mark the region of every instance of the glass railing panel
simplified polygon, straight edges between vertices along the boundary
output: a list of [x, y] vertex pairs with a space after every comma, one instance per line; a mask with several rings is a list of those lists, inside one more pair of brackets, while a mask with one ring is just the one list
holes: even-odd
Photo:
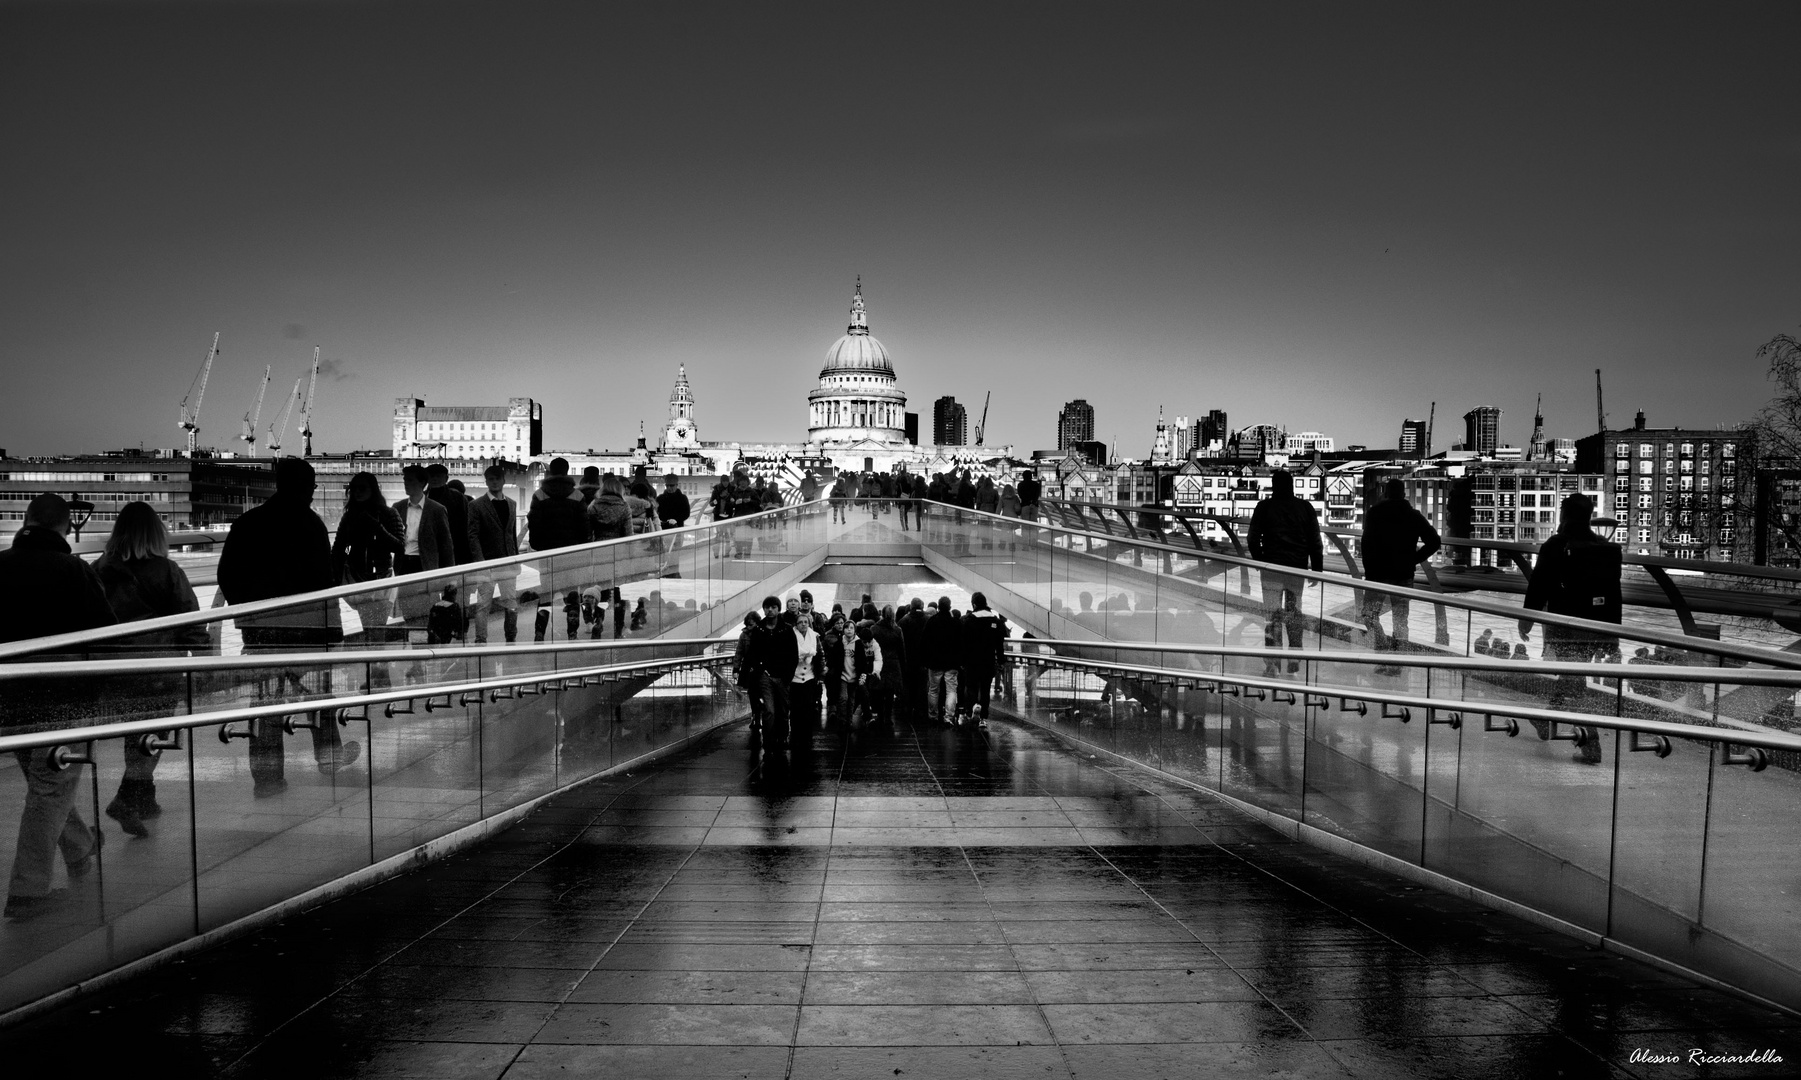
[[[0, 1013], [76, 982], [72, 975], [127, 964], [195, 932], [193, 863], [190, 850], [189, 765], [185, 749], [154, 750], [146, 757], [138, 740], [108, 739], [67, 747], [71, 753], [92, 757], [96, 769], [71, 761], [55, 769], [45, 749], [8, 756], [8, 767], [0, 771], [0, 850], [7, 855], [8, 911], [0, 926]], [[91, 846], [98, 822], [101, 847]], [[120, 788], [128, 769], [132, 784]], [[106, 816], [108, 806], [121, 816]]]
[[1428, 724], [1425, 717], [1411, 715], [1406, 723], [1377, 703], [1342, 696], [1313, 696], [1316, 707], [1307, 708], [1308, 736], [1305, 765], [1305, 822], [1324, 831], [1410, 862], [1419, 862], [1429, 740], [1431, 756], [1447, 753], [1438, 743], [1450, 737], [1449, 754], [1455, 755], [1455, 732]]
[[1306, 746], [1306, 711], [1301, 703], [1304, 688], [1297, 677], [1293, 689], [1246, 689], [1241, 696], [1227, 696], [1222, 734], [1222, 792], [1291, 818], [1301, 817]]
[[[368, 762], [357, 736], [360, 726], [340, 727], [337, 709], [326, 708], [228, 724], [229, 742], [221, 742], [219, 726], [194, 730], [195, 763], [196, 847], [199, 872], [199, 928], [212, 929], [368, 865], [371, 845]], [[291, 669], [281, 668], [276, 674], [288, 679]]]
[[[1632, 733], [1620, 733], [1617, 744], [1627, 751], [1619, 756], [1618, 818], [1614, 834], [1611, 933], [1622, 941], [1665, 956], [1687, 949], [1691, 929], [1699, 922], [1713, 743], [1680, 738], [1661, 741], [1641, 734], [1636, 743], [1648, 749], [1634, 753]], [[1603, 742], [1614, 744], [1614, 733], [1607, 732]], [[1669, 756], [1659, 756], [1665, 746]]]
[[[564, 713], [581, 714], [594, 690], [560, 691], [555, 682], [528, 684], [515, 690], [514, 696], [485, 704], [479, 713], [482, 810], [485, 815], [524, 803], [554, 789], [559, 783], [558, 758]], [[577, 695], [573, 700], [564, 700], [569, 693]]]
[[1774, 763], [1761, 772], [1746, 764], [1729, 764], [1728, 749], [1740, 760], [1746, 757], [1744, 748], [1715, 744], [1706, 831], [1705, 868], [1702, 880], [1699, 922], [1712, 940], [1701, 941], [1715, 972], [1736, 984], [1767, 993], [1766, 972], [1752, 967], [1741, 951], [1785, 968], [1791, 981], [1801, 969], [1801, 891], [1795, 887], [1794, 860], [1787, 856], [1801, 830], [1801, 775], [1796, 772], [1795, 752], [1773, 752]]
[[361, 730], [366, 741], [372, 798], [371, 855], [376, 861], [416, 847], [479, 820], [483, 813], [481, 717], [486, 705], [472, 701], [465, 705], [465, 695], [425, 695], [411, 700], [371, 708], [365, 722], [353, 722], [349, 730]]
[[[1614, 792], [1611, 739], [1604, 741], [1607, 768], [1574, 761], [1570, 727], [1546, 731], [1566, 738], [1540, 742], [1531, 723], [1518, 721], [1516, 735], [1490, 730], [1481, 715], [1466, 714], [1456, 742], [1456, 772], [1445, 773], [1434, 741], [1432, 780], [1428, 787], [1423, 866], [1596, 931], [1606, 930], [1608, 872]], [[1497, 715], [1496, 727], [1507, 719]]]

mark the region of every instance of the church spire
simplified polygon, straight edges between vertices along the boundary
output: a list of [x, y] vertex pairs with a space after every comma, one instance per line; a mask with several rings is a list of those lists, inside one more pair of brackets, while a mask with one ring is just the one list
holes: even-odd
[[847, 333], [855, 335], [868, 335], [869, 331], [865, 307], [861, 291], [860, 273], [856, 281], [856, 286], [851, 309], [851, 321]]

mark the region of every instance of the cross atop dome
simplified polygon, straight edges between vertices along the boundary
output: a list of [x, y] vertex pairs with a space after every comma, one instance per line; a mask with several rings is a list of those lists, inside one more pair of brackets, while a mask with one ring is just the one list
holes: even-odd
[[856, 286], [851, 309], [851, 321], [846, 333], [856, 335], [869, 335], [865, 305], [861, 293], [860, 274], [856, 278]]

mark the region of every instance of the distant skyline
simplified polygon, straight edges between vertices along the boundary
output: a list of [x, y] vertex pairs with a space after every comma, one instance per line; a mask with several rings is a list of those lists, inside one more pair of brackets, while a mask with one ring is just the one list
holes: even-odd
[[0, 5], [0, 231], [1, 446], [14, 456], [181, 444], [176, 411], [216, 330], [223, 340], [202, 413], [202, 444], [232, 449], [266, 364], [274, 366], [264, 424], [322, 348], [315, 444], [322, 452], [387, 448], [393, 397], [478, 405], [526, 395], [543, 402], [548, 447], [621, 449], [659, 430], [678, 364], [687, 364], [703, 440], [802, 440], [808, 391], [845, 321], [856, 274], [914, 413], [950, 394], [976, 415], [991, 389], [988, 443], [1054, 449], [1058, 408], [1079, 396], [1095, 407], [1096, 438], [1146, 457], [1158, 412], [1326, 432], [1341, 444], [1390, 445], [1437, 400], [1436, 447], [1460, 438], [1463, 413], [1481, 404], [1503, 408], [1502, 441], [1523, 446], [1540, 391], [1550, 437], [1580, 437], [1595, 429], [1594, 368], [1603, 368], [1611, 424], [1704, 427], [1747, 420], [1771, 392], [1755, 347], [1801, 325], [1801, 97], [1793, 89], [1797, 5], [1367, 5], [633, 5], [394, 3], [72, 3]]

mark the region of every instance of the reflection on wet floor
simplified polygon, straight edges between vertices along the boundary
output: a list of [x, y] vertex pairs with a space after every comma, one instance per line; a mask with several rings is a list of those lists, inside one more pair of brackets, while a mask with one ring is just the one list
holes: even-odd
[[[1632, 1064], [1635, 1048], [1746, 1053], [1768, 1047], [1799, 1061], [1795, 1020], [1516, 920], [1288, 842], [1198, 793], [1130, 767], [1097, 764], [1036, 731], [997, 721], [987, 730], [876, 725], [818, 732], [787, 751], [764, 751], [741, 726], [649, 769], [580, 786], [511, 830], [464, 853], [80, 1002], [3, 1035], [0, 1051], [22, 1077], [36, 1063], [207, 1076], [667, 1077], [1686, 1076], [1685, 1067]], [[1786, 1066], [1747, 1066], [1739, 1075], [1780, 1076]]]

